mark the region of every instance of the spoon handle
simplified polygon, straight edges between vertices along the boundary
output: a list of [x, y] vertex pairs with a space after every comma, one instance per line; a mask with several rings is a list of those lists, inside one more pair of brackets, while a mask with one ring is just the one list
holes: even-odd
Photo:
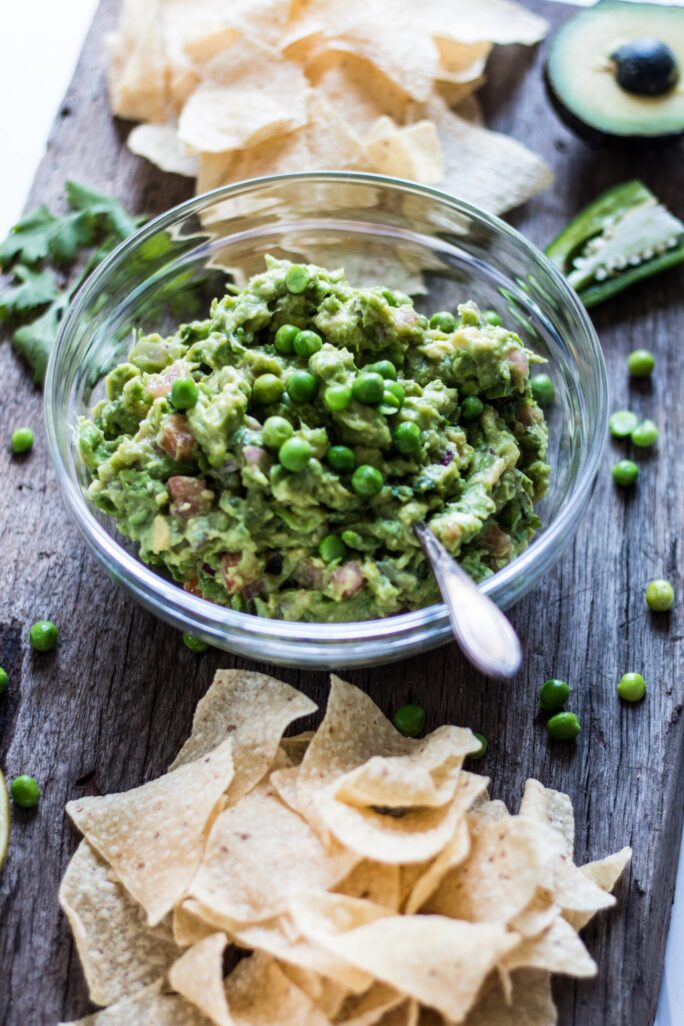
[[479, 590], [473, 581], [423, 522], [414, 525], [414, 529], [432, 569], [448, 611], [454, 635], [461, 649], [473, 665], [488, 676], [509, 680], [518, 673], [522, 661], [522, 649], [518, 637], [508, 619], [495, 603]]

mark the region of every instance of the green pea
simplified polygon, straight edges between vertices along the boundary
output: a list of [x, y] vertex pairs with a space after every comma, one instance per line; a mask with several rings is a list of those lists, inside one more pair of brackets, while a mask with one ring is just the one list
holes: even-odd
[[634, 672], [624, 673], [617, 686], [619, 697], [628, 702], [638, 702], [643, 698], [646, 692], [646, 684], [642, 675]]
[[274, 374], [270, 373], [266, 373], [256, 378], [252, 388], [252, 397], [257, 404], [264, 405], [269, 405], [278, 402], [284, 391], [284, 385], [281, 379]]
[[185, 410], [194, 407], [198, 401], [199, 391], [197, 384], [191, 377], [187, 376], [182, 378], [176, 379], [173, 383], [171, 391], [171, 401], [174, 407], [179, 410]]
[[355, 493], [361, 497], [366, 498], [371, 498], [380, 492], [384, 484], [384, 479], [382, 473], [376, 468], [367, 464], [361, 464], [354, 472], [352, 476], [352, 487]]
[[47, 652], [53, 650], [57, 643], [59, 631], [55, 623], [50, 621], [38, 621], [31, 626], [29, 632], [30, 643], [34, 650], [42, 652]]
[[550, 737], [555, 740], [574, 740], [579, 734], [581, 730], [581, 726], [578, 717], [573, 712], [560, 712], [548, 719], [547, 726], [547, 730]]
[[452, 313], [448, 311], [438, 311], [431, 316], [429, 324], [431, 329], [438, 330], [444, 333], [450, 334], [456, 329], [457, 323], [456, 319]]
[[209, 645], [201, 639], [187, 632], [182, 634], [182, 641], [187, 648], [194, 653], [199, 654], [204, 653], [209, 647]]
[[325, 458], [330, 467], [339, 473], [349, 473], [354, 469], [356, 460], [353, 450], [345, 446], [338, 445], [330, 447], [327, 451]]
[[384, 391], [384, 380], [380, 374], [370, 372], [361, 372], [354, 380], [352, 387], [352, 395], [354, 399], [360, 403], [367, 405], [375, 405], [381, 402]]
[[551, 405], [555, 398], [555, 387], [553, 382], [549, 375], [545, 374], [538, 374], [530, 379], [530, 386], [533, 398], [540, 405]]
[[293, 427], [291, 423], [283, 417], [277, 416], [273, 416], [267, 418], [263, 425], [262, 434], [263, 444], [269, 448], [278, 449], [293, 433]]
[[627, 362], [628, 371], [631, 376], [638, 378], [644, 378], [651, 375], [655, 367], [655, 357], [648, 349], [638, 349], [633, 351], [628, 355]]
[[478, 732], [473, 732], [475, 738], [477, 738], [480, 742], [480, 748], [474, 752], [468, 754], [468, 758], [472, 760], [480, 760], [486, 756], [488, 749], [488, 740], [484, 735]]
[[402, 406], [405, 399], [405, 389], [400, 383], [386, 379], [384, 393], [389, 392], [397, 398]]
[[277, 351], [283, 355], [291, 355], [294, 351], [294, 341], [300, 330], [298, 327], [290, 324], [283, 324], [277, 331], [274, 340], [274, 344]]
[[476, 396], [468, 396], [463, 401], [461, 408], [461, 418], [467, 421], [476, 419], [481, 415], [484, 409], [484, 405], [480, 399]]
[[37, 782], [32, 776], [25, 775], [21, 775], [13, 779], [10, 788], [11, 795], [15, 803], [20, 806], [26, 808], [31, 808], [36, 806], [41, 796], [41, 789]]
[[369, 365], [365, 369], [366, 371], [380, 374], [386, 381], [388, 380], [397, 381], [397, 370], [395, 365], [389, 360], [382, 360]]
[[326, 405], [332, 412], [339, 412], [347, 408], [350, 404], [352, 400], [352, 390], [350, 386], [342, 384], [333, 384], [328, 386], [325, 390], [323, 398]]
[[324, 537], [319, 545], [319, 553], [321, 557], [327, 564], [344, 558], [347, 551], [345, 544], [340, 537], [331, 534]]
[[503, 326], [503, 321], [499, 314], [495, 310], [491, 309], [483, 310], [483, 316], [486, 322], [487, 323], [492, 326]]
[[322, 339], [318, 334], [312, 331], [305, 330], [298, 332], [294, 340], [294, 349], [297, 355], [307, 359], [322, 348]]
[[612, 436], [616, 438], [626, 438], [630, 436], [639, 423], [638, 418], [634, 413], [628, 410], [619, 410], [612, 414], [609, 420], [609, 430]]
[[9, 677], [6, 670], [2, 667], [0, 667], [0, 696], [4, 695], [8, 689]]
[[381, 413], [386, 416], [393, 416], [398, 412], [402, 405], [398, 397], [387, 389], [384, 390], [381, 405], [378, 407]]
[[15, 430], [11, 437], [11, 449], [14, 455], [18, 455], [27, 453], [32, 449], [34, 442], [34, 437], [33, 432], [30, 428], [24, 427]]
[[278, 458], [281, 465], [287, 470], [293, 472], [299, 472], [305, 468], [313, 454], [313, 450], [309, 442], [300, 437], [292, 437], [283, 443], [278, 452]]
[[405, 736], [413, 738], [417, 737], [423, 730], [426, 716], [424, 708], [416, 704], [409, 703], [397, 708], [393, 716], [393, 721], [394, 725], [399, 732]]
[[630, 436], [632, 444], [640, 448], [647, 448], [653, 446], [657, 441], [659, 432], [655, 423], [651, 419], [646, 419], [635, 427]]
[[674, 602], [675, 596], [675, 592], [672, 585], [669, 581], [662, 579], [655, 579], [648, 583], [645, 594], [647, 604], [652, 611], [659, 612], [664, 612], [670, 610]]
[[293, 294], [300, 294], [304, 292], [310, 284], [311, 278], [308, 268], [300, 265], [291, 265], [286, 272], [285, 277], [285, 284], [289, 292]]
[[546, 711], [556, 712], [562, 709], [569, 697], [572, 690], [566, 681], [558, 679], [548, 679], [542, 686], [540, 690], [540, 707]]
[[316, 395], [318, 385], [317, 380], [314, 375], [307, 371], [303, 370], [295, 370], [289, 376], [286, 383], [286, 389], [288, 394], [293, 401], [299, 403], [305, 403], [313, 400]]
[[636, 483], [639, 473], [639, 468], [636, 463], [628, 459], [624, 459], [615, 464], [612, 469], [612, 476], [616, 484], [622, 487], [628, 487]]
[[422, 434], [417, 424], [413, 422], [403, 422], [394, 429], [392, 436], [395, 447], [403, 454], [410, 454], [416, 452], [421, 448], [422, 440]]

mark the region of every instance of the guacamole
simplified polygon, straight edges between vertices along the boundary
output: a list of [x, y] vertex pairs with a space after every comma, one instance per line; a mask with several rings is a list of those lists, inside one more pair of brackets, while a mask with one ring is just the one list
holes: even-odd
[[411, 527], [423, 519], [476, 581], [490, 576], [522, 551], [540, 524], [533, 505], [548, 489], [547, 426], [530, 390], [529, 365], [540, 361], [514, 333], [484, 317], [471, 301], [429, 319], [417, 312], [409, 296], [380, 287], [352, 288], [343, 273], [266, 258], [266, 271], [212, 303], [209, 318], [182, 325], [172, 336], [140, 335], [127, 358], [106, 377], [106, 396], [79, 425], [79, 449], [90, 476], [88, 495], [99, 510], [114, 518], [121, 533], [138, 544], [141, 560], [168, 573], [188, 591], [234, 609], [266, 617], [325, 622], [378, 618], [437, 602], [439, 592]]

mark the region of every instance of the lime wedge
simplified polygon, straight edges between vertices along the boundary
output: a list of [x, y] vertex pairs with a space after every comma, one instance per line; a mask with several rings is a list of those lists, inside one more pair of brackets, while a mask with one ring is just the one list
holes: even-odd
[[2, 772], [0, 772], [0, 870], [3, 866], [8, 852], [10, 833], [10, 806], [8, 790]]

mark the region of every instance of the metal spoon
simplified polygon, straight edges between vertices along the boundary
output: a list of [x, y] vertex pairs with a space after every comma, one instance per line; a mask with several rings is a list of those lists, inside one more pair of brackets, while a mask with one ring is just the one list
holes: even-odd
[[448, 610], [454, 635], [461, 649], [471, 663], [484, 674], [493, 677], [507, 679], [514, 677], [520, 669], [522, 658], [521, 644], [510, 622], [496, 604], [478, 589], [474, 582], [452, 557], [423, 521], [418, 522], [413, 529], [429, 562]]

